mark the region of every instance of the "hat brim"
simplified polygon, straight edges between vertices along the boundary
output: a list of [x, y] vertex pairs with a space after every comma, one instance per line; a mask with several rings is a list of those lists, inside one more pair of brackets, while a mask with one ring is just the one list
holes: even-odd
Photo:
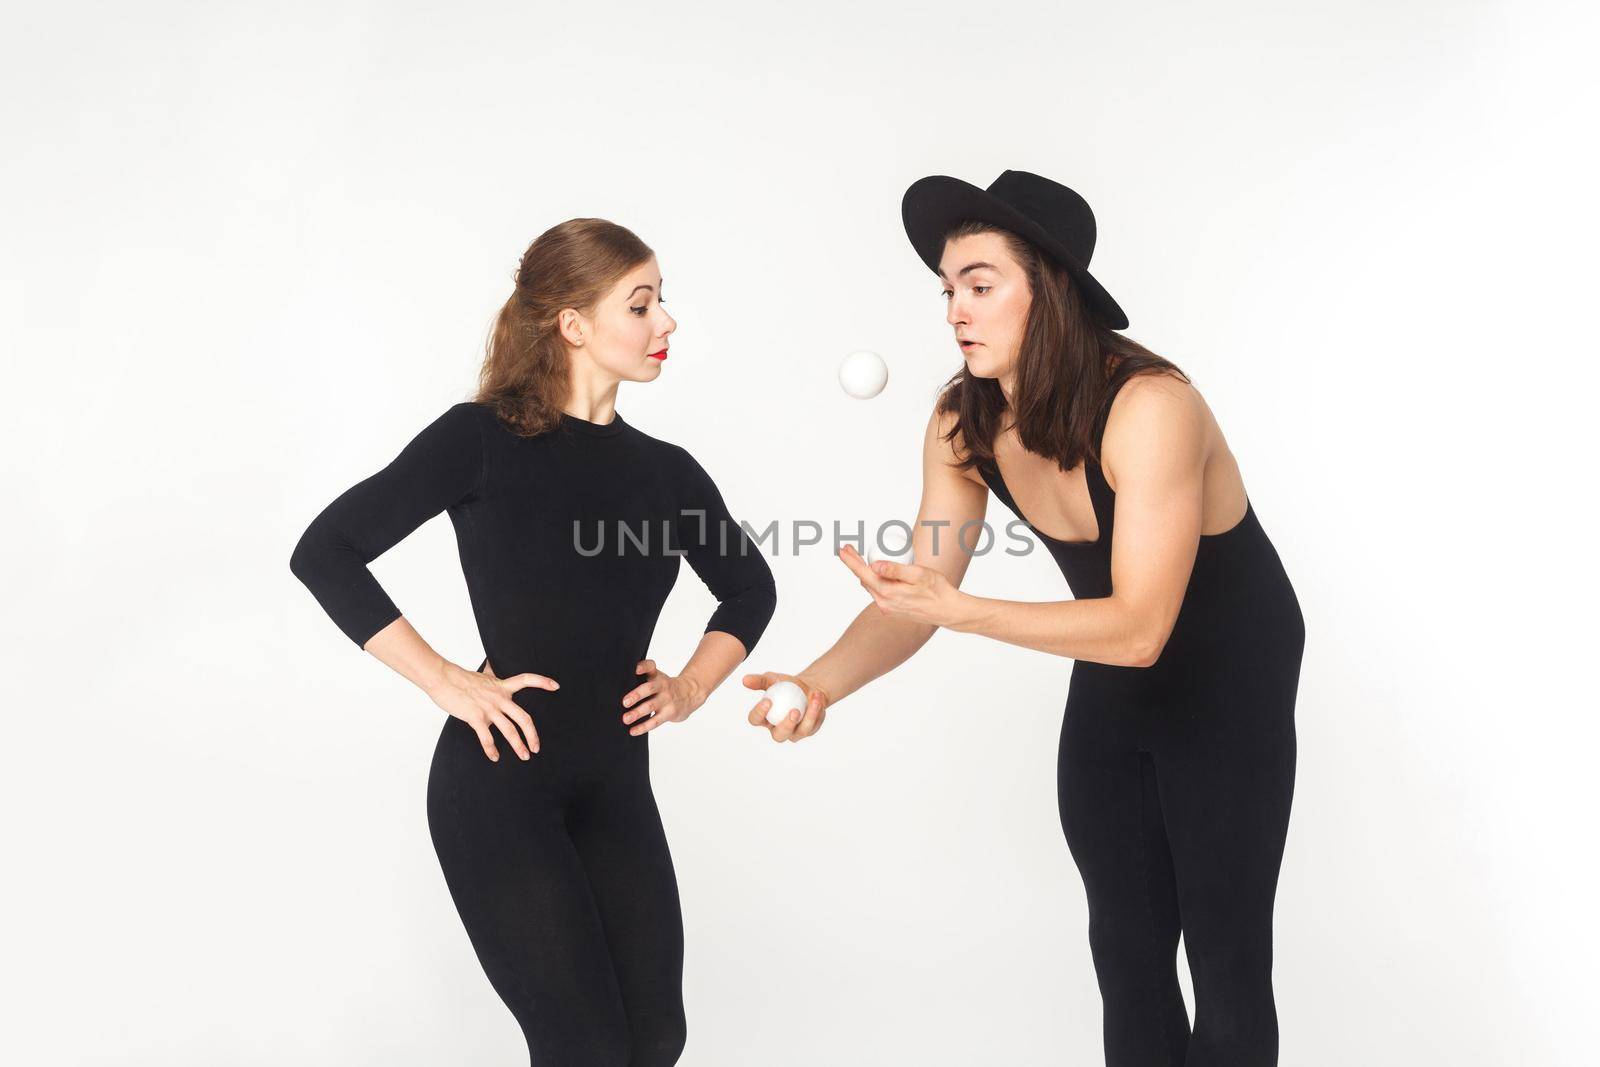
[[1034, 243], [1072, 273], [1086, 299], [1113, 329], [1126, 329], [1128, 317], [1106, 290], [1065, 247], [1034, 221], [986, 190], [954, 177], [938, 175], [919, 179], [906, 190], [902, 202], [902, 222], [915, 251], [932, 272], [938, 273], [943, 252], [944, 235], [952, 225], [967, 219], [982, 220], [1016, 233]]

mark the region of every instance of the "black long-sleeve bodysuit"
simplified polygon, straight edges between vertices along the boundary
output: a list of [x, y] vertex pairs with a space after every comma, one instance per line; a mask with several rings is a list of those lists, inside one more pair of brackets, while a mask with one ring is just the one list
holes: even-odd
[[[1090, 946], [1103, 999], [1105, 1056], [1108, 1067], [1269, 1067], [1277, 1062], [1278, 1034], [1271, 978], [1273, 904], [1291, 806], [1296, 753], [1294, 711], [1305, 636], [1304, 620], [1292, 585], [1252, 506], [1229, 531], [1201, 537], [1180, 612], [1158, 661], [1144, 668], [1079, 661], [1073, 667], [1058, 751], [1058, 799], [1062, 828], [1087, 890]], [[1100, 535], [1093, 542], [1064, 542], [1037, 532], [1079, 600], [1110, 596], [1114, 495], [1095, 457], [1088, 458], [1084, 472]], [[1192, 1034], [1178, 983], [1175, 948], [1182, 932], [1196, 1000]], [[978, 469], [991, 489], [1025, 522], [995, 464], [985, 461]]]
[[720, 603], [705, 629], [733, 634], [750, 652], [776, 606], [772, 574], [759, 550], [729, 515], [717, 488], [688, 451], [645, 434], [616, 416], [602, 425], [563, 414], [561, 427], [533, 437], [517, 436], [483, 404], [462, 401], [422, 430], [387, 467], [341, 494], [310, 524], [292, 554], [291, 567], [342, 631], [359, 646], [401, 615], [366, 565], [440, 510], [448, 510], [487, 662], [500, 678], [533, 671], [556, 679], [559, 690], [525, 688], [512, 698], [533, 716], [542, 750], [523, 762], [498, 735], [499, 762], [488, 760], [471, 726], [447, 715], [432, 760], [426, 800], [430, 831], [450, 892], [485, 972], [522, 1027], [534, 1067], [673, 1064], [686, 1040], [681, 988], [683, 939], [675, 876], [648, 775], [648, 735], [630, 736], [620, 699], [645, 679], [636, 674], [683, 555]]

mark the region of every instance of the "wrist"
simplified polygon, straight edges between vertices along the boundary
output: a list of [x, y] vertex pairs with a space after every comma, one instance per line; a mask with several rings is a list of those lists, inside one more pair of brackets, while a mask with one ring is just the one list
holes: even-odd
[[418, 683], [420, 687], [430, 698], [435, 698], [443, 689], [446, 684], [451, 663], [443, 657], [437, 657], [436, 661], [423, 669]]
[[832, 700], [830, 685], [834, 684], [826, 680], [815, 672], [808, 670], [794, 676], [808, 690], [821, 694], [824, 707], [831, 706]]
[[958, 591], [953, 601], [946, 620], [943, 624], [945, 628], [960, 632], [972, 632], [978, 629], [983, 613], [982, 598]]
[[687, 697], [691, 710], [697, 709], [705, 703], [709, 696], [710, 688], [702, 679], [686, 670], [679, 678], [680, 682], [684, 684], [687, 690]]

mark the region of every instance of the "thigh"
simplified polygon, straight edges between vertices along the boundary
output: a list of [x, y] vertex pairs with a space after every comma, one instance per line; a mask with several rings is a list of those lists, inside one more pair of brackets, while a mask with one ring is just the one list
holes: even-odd
[[1077, 688], [1068, 699], [1060, 740], [1057, 770], [1058, 804], [1063, 833], [1084, 881], [1093, 924], [1099, 911], [1134, 910], [1147, 921], [1153, 917], [1157, 933], [1177, 939], [1177, 909], [1170, 855], [1150, 758], [1133, 726], [1140, 713], [1137, 707], [1117, 703], [1113, 695]]
[[1180, 742], [1162, 746], [1154, 753], [1165, 819], [1173, 856], [1186, 944], [1197, 989], [1213, 976], [1225, 983], [1242, 974], [1264, 982], [1270, 969], [1272, 912], [1291, 810], [1296, 756], [1291, 694], [1283, 708], [1229, 709], [1214, 698], [1198, 701]]
[[566, 829], [559, 793], [542, 779], [538, 755], [531, 762], [504, 756], [497, 764], [485, 758], [471, 729], [453, 718], [441, 736], [429, 777], [427, 810], [431, 836], [452, 898], [487, 977], [522, 1027], [535, 1063], [627, 1063], [626, 1028], [622, 1002], [586, 871]]
[[662, 822], [649, 780], [644, 738], [639, 741], [639, 759], [595, 789], [574, 808], [572, 826], [574, 844], [587, 871], [622, 996], [634, 1045], [635, 1063], [673, 1062], [683, 1043], [685, 1029], [682, 990], [684, 939], [678, 887]]
[[1104, 1043], [1107, 1064], [1183, 1064], [1189, 1028], [1177, 976], [1176, 957], [1180, 925], [1177, 891], [1153, 762], [1126, 727], [1139, 712], [1138, 708], [1069, 701], [1058, 763], [1058, 790], [1063, 830], [1085, 885], [1089, 916], [1089, 941], [1104, 1007]]

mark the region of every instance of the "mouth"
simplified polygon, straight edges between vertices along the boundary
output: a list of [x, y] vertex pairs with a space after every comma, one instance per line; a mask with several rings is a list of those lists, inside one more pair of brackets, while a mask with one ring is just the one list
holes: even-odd
[[980, 342], [958, 339], [958, 344], [964, 352], [980, 345]]
[[667, 359], [668, 353], [667, 349], [662, 349], [660, 351], [648, 354], [647, 358], [656, 359], [663, 362]]

